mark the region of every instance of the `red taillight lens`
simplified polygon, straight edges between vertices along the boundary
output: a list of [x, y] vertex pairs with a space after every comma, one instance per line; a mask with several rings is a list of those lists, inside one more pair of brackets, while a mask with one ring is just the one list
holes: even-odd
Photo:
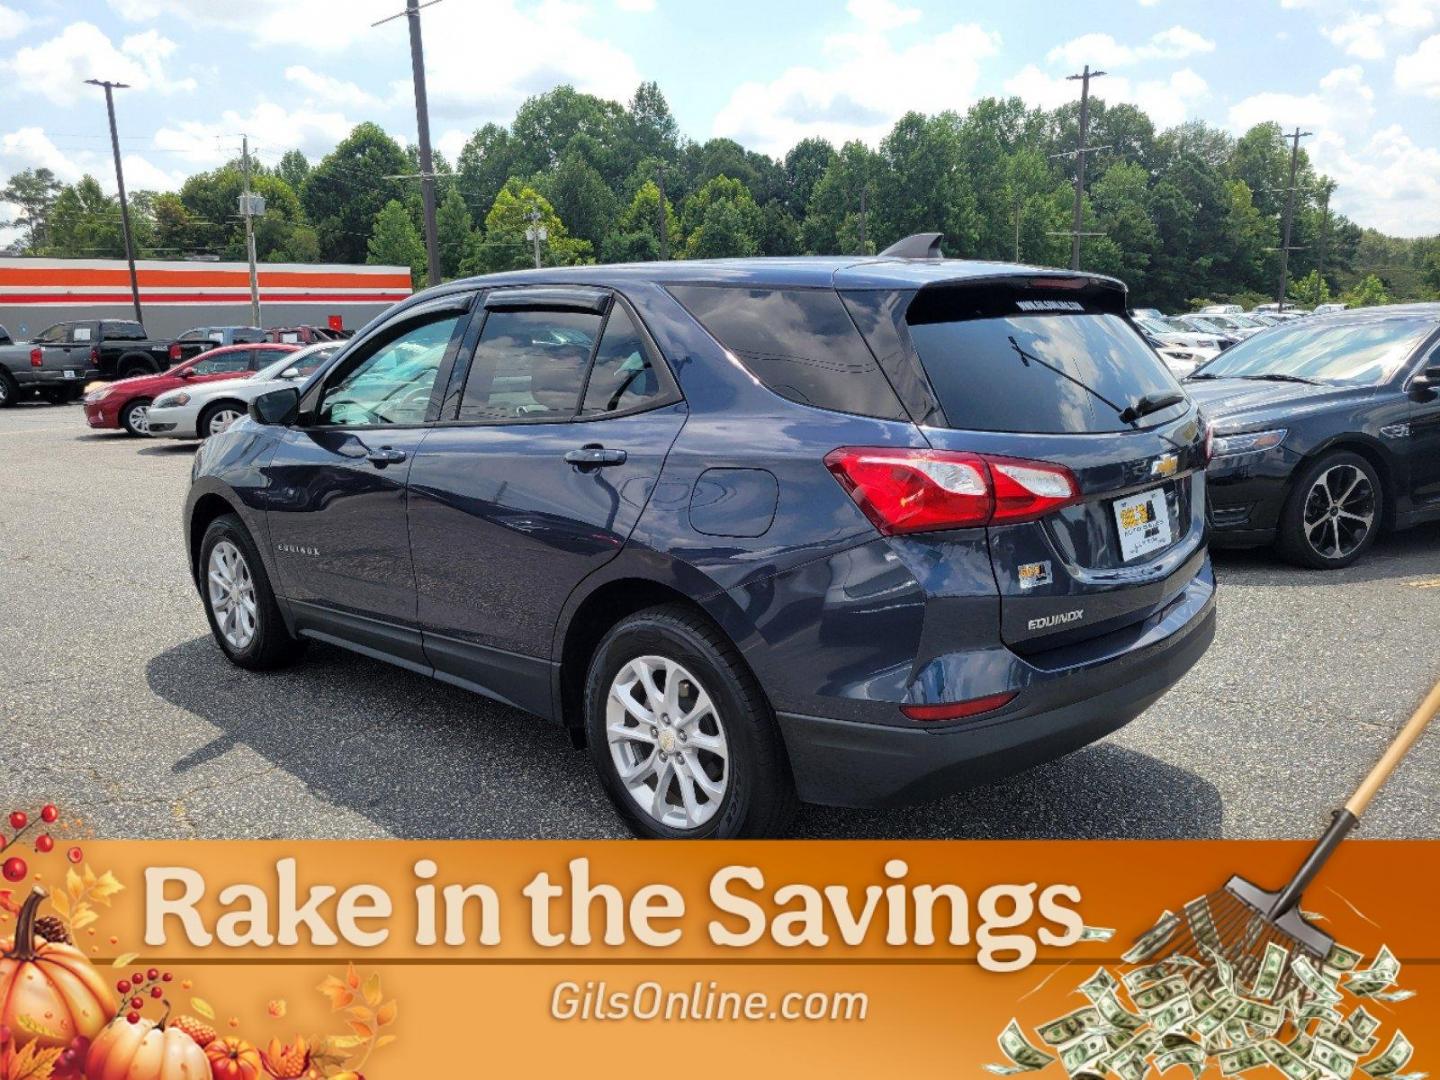
[[98, 366], [100, 361], [100, 350], [98, 345], [92, 345], [89, 355], [89, 360], [92, 365]]
[[1080, 494], [1073, 474], [1063, 466], [1040, 462], [942, 450], [842, 447], [826, 455], [825, 464], [875, 526], [886, 535], [934, 531], [1030, 520], [1076, 501]]
[[182, 356], [182, 349], [179, 343], [173, 343], [169, 346], [168, 353], [169, 359], [172, 363], [179, 362]]
[[1006, 692], [960, 702], [931, 705], [902, 705], [899, 710], [911, 720], [932, 722], [959, 719], [974, 716], [999, 709], [1011, 702], [1017, 696], [1017, 692]]
[[29, 354], [31, 366], [37, 368], [41, 367], [43, 363], [43, 354], [41, 348], [32, 348]]

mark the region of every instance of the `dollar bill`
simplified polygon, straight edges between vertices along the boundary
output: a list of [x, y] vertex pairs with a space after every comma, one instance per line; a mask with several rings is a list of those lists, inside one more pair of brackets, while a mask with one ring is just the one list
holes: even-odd
[[1216, 977], [1222, 986], [1228, 991], [1234, 992], [1235, 986], [1233, 969], [1221, 953], [1217, 950], [1202, 946], [1202, 950], [1206, 953], [1210, 960]]
[[1144, 965], [1124, 974], [1121, 980], [1128, 991], [1132, 992], [1142, 986], [1159, 981], [1167, 976], [1171, 970], [1171, 966], [1162, 960], [1161, 962]]
[[1342, 1022], [1322, 1022], [1315, 1031], [1317, 1037], [1325, 1038], [1337, 1046], [1356, 1056], [1366, 1053], [1373, 1049], [1378, 1040], [1373, 1034], [1362, 1035]]
[[1188, 984], [1182, 976], [1177, 975], [1168, 977], [1160, 982], [1143, 988], [1133, 993], [1131, 997], [1135, 1005], [1145, 1013], [1150, 1014], [1182, 995], [1188, 995]]
[[1034, 1071], [1043, 1068], [1055, 1060], [1053, 1056], [1033, 1046], [1027, 1041], [1017, 1020], [1013, 1018], [997, 1038], [1000, 1048], [1012, 1064], [1008, 1066], [998, 1065], [986, 1065], [987, 1070], [998, 1075], [1013, 1075], [1018, 1072]]
[[1058, 1046], [1071, 1042], [1079, 1036], [1102, 1026], [1100, 1014], [1094, 1006], [1086, 1006], [1039, 1026], [1036, 1030], [1042, 1041], [1052, 1046]]
[[1260, 1045], [1266, 1058], [1291, 1080], [1309, 1080], [1317, 1075], [1317, 1069], [1281, 1043], [1273, 1039], [1268, 1039]]
[[1364, 1072], [1373, 1077], [1389, 1076], [1405, 1066], [1413, 1055], [1413, 1047], [1403, 1033], [1397, 1030], [1386, 1050], [1379, 1056], [1368, 1062], [1363, 1063], [1359, 1066]]
[[1355, 969], [1364, 955], [1358, 951], [1348, 948], [1336, 942], [1331, 947], [1323, 962], [1325, 966], [1343, 972]]
[[1144, 1026], [1145, 1020], [1131, 1013], [1121, 1004], [1113, 991], [1098, 996], [1094, 1002], [1095, 1006], [1105, 1023], [1116, 1029], [1127, 1032], [1132, 1032]]
[[1394, 991], [1383, 992], [1375, 992], [1363, 995], [1375, 1001], [1393, 1003], [1404, 1001], [1415, 996], [1415, 991], [1402, 989], [1398, 989]]
[[1188, 994], [1171, 1002], [1150, 1016], [1150, 1023], [1153, 1030], [1164, 1032], [1173, 1031], [1182, 1024], [1194, 1018], [1195, 1014], [1194, 1008]]
[[1060, 1051], [1062, 1065], [1072, 1076], [1084, 1070], [1098, 1059], [1110, 1053], [1111, 1049], [1105, 1037], [1097, 1032], [1085, 1036]]
[[1221, 943], [1209, 907], [1208, 898], [1202, 897], [1186, 905], [1184, 910], [1189, 921], [1193, 936], [1198, 943], [1212, 949], [1219, 949]]
[[1272, 998], [1286, 967], [1289, 957], [1289, 952], [1285, 947], [1274, 942], [1267, 942], [1265, 949], [1252, 989], [1252, 996], [1265, 1002]]
[[1261, 1028], [1268, 1034], [1272, 1034], [1280, 1028], [1284, 1021], [1284, 1012], [1280, 1007], [1257, 1001], [1241, 999], [1233, 1019]]
[[1357, 1062], [1357, 1057], [1329, 1040], [1317, 1037], [1313, 1041], [1313, 1045], [1310, 1055], [1311, 1060], [1327, 1073], [1345, 1080], [1352, 1075]]
[[1232, 997], [1218, 1003], [1196, 1017], [1192, 1029], [1203, 1038], [1221, 1030], [1226, 1022], [1232, 1018], [1241, 1005], [1240, 1001]]
[[1218, 1054], [1218, 1064], [1223, 1075], [1232, 1076], [1267, 1064], [1269, 1060], [1261, 1046], [1257, 1044], [1223, 1051]]
[[1114, 928], [1088, 926], [1083, 926], [1079, 941], [1099, 941], [1103, 942], [1111, 940], [1116, 932]]
[[1198, 1078], [1206, 1064], [1206, 1054], [1202, 1047], [1193, 1044], [1172, 1049], [1158, 1056], [1155, 1061], [1155, 1067], [1161, 1074], [1178, 1065], [1186, 1065], [1191, 1071], [1193, 1077]]
[[1305, 1058], [1311, 1057], [1315, 1040], [1311, 1035], [1301, 1031], [1294, 1035], [1285, 1045], [1294, 1053]]
[[1350, 992], [1359, 996], [1371, 996], [1386, 989], [1396, 981], [1401, 969], [1401, 964], [1387, 946], [1382, 946], [1369, 967], [1348, 972], [1345, 976], [1345, 986]]
[[1370, 1036], [1380, 1025], [1381, 1021], [1368, 1012], [1362, 1004], [1354, 1010], [1345, 1021], [1345, 1025], [1358, 1036], [1365, 1037]]
[[1096, 998], [1104, 994], [1113, 992], [1118, 984], [1116, 980], [1107, 969], [1101, 967], [1089, 978], [1078, 985], [1077, 990], [1093, 1002]]
[[1291, 970], [1314, 999], [1328, 1005], [1336, 1004], [1342, 1000], [1342, 995], [1318, 971], [1308, 957], [1302, 955], [1294, 958], [1291, 964]]
[[1139, 963], [1158, 953], [1174, 936], [1180, 924], [1180, 920], [1173, 912], [1165, 911], [1155, 925], [1147, 931], [1122, 955], [1122, 959], [1129, 964]]

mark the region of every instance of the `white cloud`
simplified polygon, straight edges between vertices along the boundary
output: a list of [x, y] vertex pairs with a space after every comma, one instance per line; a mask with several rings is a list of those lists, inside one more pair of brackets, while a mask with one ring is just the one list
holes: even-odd
[[376, 96], [364, 90], [354, 83], [323, 74], [303, 65], [292, 65], [285, 68], [284, 77], [308, 92], [313, 101], [324, 104], [361, 109], [378, 106], [381, 102]]
[[83, 175], [84, 169], [76, 164], [70, 155], [60, 150], [51, 140], [42, 128], [37, 126], [29, 126], [0, 135], [0, 172], [8, 174], [32, 168], [48, 168], [62, 181], [73, 181]]
[[[332, 0], [249, 0], [245, 4], [229, 0], [109, 0], [110, 7], [126, 20], [137, 22], [177, 19], [195, 26], [248, 36], [263, 44], [293, 45], [303, 41], [305, 53], [338, 52], [374, 34], [371, 24], [404, 8], [398, 0], [347, 0], [342, 5]], [[396, 21], [403, 27], [404, 19]]]
[[[1109, 103], [1126, 102], [1141, 106], [1159, 129], [1175, 126], [1194, 116], [1199, 103], [1209, 96], [1209, 87], [1205, 80], [1190, 68], [1174, 71], [1168, 78], [1133, 81], [1124, 76], [1108, 76], [1092, 84], [1091, 94]], [[1020, 97], [1030, 104], [1046, 109], [1053, 109], [1079, 98], [1078, 82], [1060, 76], [1051, 76], [1034, 65], [1028, 65], [1004, 83], [1005, 92]]]
[[1046, 58], [1052, 64], [1063, 63], [1076, 69], [1087, 63], [1093, 68], [1119, 67], [1147, 60], [1174, 59], [1215, 51], [1215, 42], [1188, 28], [1178, 25], [1155, 34], [1144, 44], [1132, 47], [1119, 42], [1111, 34], [1095, 32], [1082, 35], [1051, 49]]
[[1395, 82], [1398, 88], [1405, 92], [1422, 94], [1428, 97], [1440, 98], [1440, 33], [1428, 38], [1419, 45], [1414, 53], [1400, 57], [1396, 62], [1395, 73]]
[[[112, 194], [116, 191], [111, 153], [107, 142], [99, 142], [94, 149], [70, 150], [58, 147], [42, 127], [28, 126], [0, 135], [0, 175], [8, 175], [29, 168], [49, 168], [61, 182], [73, 183], [87, 173], [95, 177], [103, 189]], [[186, 173], [169, 171], [155, 165], [141, 153], [129, 152], [121, 157], [128, 190], [174, 190], [183, 180]]]
[[849, 0], [847, 10], [851, 16], [871, 30], [883, 32], [916, 22], [921, 18], [922, 13], [919, 9], [911, 7], [902, 7], [891, 0]]
[[1400, 30], [1423, 31], [1440, 22], [1440, 0], [1379, 0], [1387, 23]]
[[38, 92], [57, 105], [68, 106], [99, 92], [83, 84], [86, 79], [101, 78], [128, 83], [136, 91], [152, 90], [164, 94], [191, 91], [197, 86], [192, 78], [173, 78], [169, 72], [176, 44], [153, 29], [124, 38], [117, 48], [100, 28], [86, 21], [69, 24], [59, 35], [40, 44], [22, 48], [11, 58], [0, 63], [0, 69], [14, 77], [17, 86]]
[[633, 13], [649, 13], [655, 10], [655, 0], [616, 0], [616, 6], [621, 10]]
[[1229, 126], [1240, 133], [1260, 123], [1274, 121], [1289, 129], [1297, 125], [1318, 130], [1326, 130], [1344, 137], [1363, 135], [1374, 113], [1374, 91], [1365, 83], [1362, 69], [1357, 65], [1332, 70], [1321, 80], [1317, 91], [1305, 94], [1266, 92], [1244, 99], [1229, 109]]
[[1384, 20], [1380, 14], [1352, 14], [1338, 26], [1321, 28], [1324, 35], [1348, 55], [1367, 60], [1377, 60], [1385, 57], [1386, 47], [1382, 32]]
[[327, 153], [350, 132], [355, 123], [339, 112], [262, 102], [246, 113], [226, 109], [215, 121], [181, 121], [159, 129], [153, 138], [156, 147], [200, 169], [213, 168], [237, 156], [240, 148], [239, 133], [244, 132], [261, 159], [273, 164], [283, 152], [297, 147], [313, 158]]
[[1316, 167], [1339, 182], [1334, 199], [1337, 209], [1358, 222], [1392, 235], [1413, 237], [1440, 233], [1440, 148], [1419, 146], [1399, 125], [1389, 125], [1351, 147], [1336, 132], [1321, 132], [1308, 150]]
[[891, 27], [899, 24], [903, 11], [882, 12], [876, 5], [856, 2], [850, 6], [857, 25], [827, 38], [823, 47], [826, 62], [815, 66], [793, 66], [768, 82], [750, 81], [737, 86], [711, 125], [714, 135], [729, 137], [770, 155], [781, 155], [802, 138], [817, 135], [838, 144], [857, 138], [874, 145], [907, 110], [937, 113], [947, 109], [963, 109], [975, 99], [980, 61], [997, 53], [1000, 37], [973, 24], [957, 24], [908, 47], [897, 47], [885, 32], [864, 19], [889, 19]]
[[32, 19], [24, 12], [15, 10], [0, 4], [0, 40], [8, 39], [19, 35], [31, 25]]
[[434, 139], [434, 146], [452, 166], [456, 165], [460, 153], [471, 136], [470, 132], [460, 129], [449, 129], [444, 132]]

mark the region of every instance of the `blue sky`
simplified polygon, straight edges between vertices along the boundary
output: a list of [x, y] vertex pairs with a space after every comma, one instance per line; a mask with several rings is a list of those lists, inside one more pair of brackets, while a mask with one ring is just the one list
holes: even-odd
[[[1104, 0], [1087, 4], [1034, 0], [970, 3], [929, 0], [557, 0], [444, 0], [423, 13], [434, 137], [452, 159], [469, 132], [488, 120], [507, 122], [523, 98], [563, 82], [624, 101], [642, 78], [659, 82], [687, 136], [725, 135], [777, 156], [806, 134], [876, 141], [904, 110], [962, 109], [981, 96], [1013, 93], [1048, 108], [1074, 96], [1064, 77], [1087, 62], [1108, 71], [1095, 93], [1140, 104], [1162, 126], [1197, 117], [1238, 132], [1263, 119], [1316, 132], [1306, 145], [1319, 167], [1340, 181], [1335, 204], [1358, 222], [1403, 236], [1440, 232], [1440, 0]], [[133, 84], [117, 98], [129, 186], [173, 189], [189, 173], [213, 167], [234, 154], [244, 131], [268, 164], [296, 145], [317, 159], [359, 120], [375, 119], [399, 138], [413, 140], [414, 122], [405, 21], [369, 25], [404, 5], [397, 0], [0, 0], [0, 175], [43, 164], [68, 181], [87, 171], [113, 187], [101, 92], [82, 80], [101, 76]]]

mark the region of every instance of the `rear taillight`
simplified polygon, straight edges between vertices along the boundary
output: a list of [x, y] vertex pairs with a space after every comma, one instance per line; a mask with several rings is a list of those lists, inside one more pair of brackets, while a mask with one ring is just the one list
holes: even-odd
[[182, 348], [178, 342], [170, 345], [168, 351], [169, 360], [172, 364], [180, 361], [182, 356]]
[[1079, 500], [1079, 487], [1072, 473], [1065, 467], [1049, 463], [955, 451], [858, 447], [842, 447], [828, 454], [824, 463], [880, 532], [890, 535], [982, 526], [1031, 520]]
[[100, 361], [100, 350], [98, 345], [92, 345], [89, 354], [89, 360], [91, 365], [98, 366]]
[[1006, 692], [965, 701], [930, 705], [903, 705], [899, 707], [903, 715], [912, 720], [927, 722], [937, 722], [971, 717], [997, 710], [1008, 704], [1017, 697], [1017, 692]]
[[43, 362], [43, 354], [41, 348], [32, 348], [29, 354], [30, 363], [32, 367], [38, 368], [42, 366]]
[[1203, 447], [1204, 465], [1208, 465], [1213, 459], [1214, 431], [1214, 424], [1206, 420], [1205, 425]]

